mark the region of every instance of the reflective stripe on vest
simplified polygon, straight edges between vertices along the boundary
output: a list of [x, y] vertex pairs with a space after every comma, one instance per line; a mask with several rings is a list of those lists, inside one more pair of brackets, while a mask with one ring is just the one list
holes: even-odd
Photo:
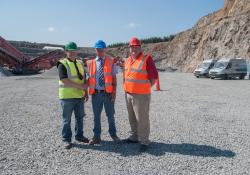
[[[112, 93], [113, 91], [113, 87], [112, 83], [113, 79], [112, 74], [112, 68], [113, 62], [111, 58], [107, 57], [105, 57], [103, 68], [104, 74], [104, 83], [105, 91], [108, 93]], [[89, 60], [87, 66], [88, 64], [89, 72], [89, 94], [93, 94], [95, 93], [96, 79], [96, 61], [94, 58], [93, 60]]]
[[138, 94], [150, 94], [151, 92], [151, 84], [149, 79], [148, 78], [148, 74], [146, 68], [146, 64], [148, 57], [141, 54], [131, 65], [131, 57], [128, 58], [125, 63], [124, 76], [124, 89], [126, 92]]
[[[59, 99], [67, 99], [76, 98], [80, 98], [84, 97], [85, 93], [84, 91], [79, 89], [70, 87], [66, 85], [60, 80], [59, 81]], [[80, 84], [84, 84], [84, 80], [80, 80], [77, 74], [77, 70], [76, 70], [74, 62], [71, 62], [67, 59], [66, 59], [59, 60], [59, 62], [64, 65], [67, 71], [67, 73], [68, 79], [75, 83]], [[76, 63], [77, 66], [80, 74], [84, 75], [84, 68], [81, 62], [77, 60]]]
[[125, 81], [130, 82], [138, 83], [139, 84], [150, 83], [150, 81], [148, 80], [137, 80], [129, 78], [125, 78]]

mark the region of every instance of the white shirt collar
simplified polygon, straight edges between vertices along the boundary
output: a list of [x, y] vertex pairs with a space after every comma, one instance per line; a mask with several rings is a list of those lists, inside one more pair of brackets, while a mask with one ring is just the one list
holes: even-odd
[[[104, 58], [101, 59], [105, 60], [106, 56], [104, 54]], [[100, 57], [96, 56], [96, 60], [100, 59], [98, 58]]]

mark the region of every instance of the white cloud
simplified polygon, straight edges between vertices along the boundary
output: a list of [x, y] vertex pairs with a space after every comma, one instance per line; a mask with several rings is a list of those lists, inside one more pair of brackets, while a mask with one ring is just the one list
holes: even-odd
[[55, 27], [51, 27], [53, 26], [49, 27], [48, 27], [47, 31], [50, 32], [54, 32], [56, 30]]
[[128, 24], [127, 27], [130, 28], [136, 28], [141, 26], [142, 25], [132, 22]]

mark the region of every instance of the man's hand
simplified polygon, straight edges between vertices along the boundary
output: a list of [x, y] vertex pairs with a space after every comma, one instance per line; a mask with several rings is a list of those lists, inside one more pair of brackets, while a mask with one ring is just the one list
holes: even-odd
[[89, 91], [85, 90], [85, 96], [82, 98], [84, 98], [84, 102], [87, 102], [89, 98], [88, 92]]
[[113, 92], [111, 94], [111, 100], [114, 101], [115, 101], [116, 97], [116, 93], [117, 81], [116, 75], [115, 75], [113, 76], [112, 77], [112, 82], [113, 80], [112, 84], [113, 88]]
[[155, 82], [156, 84], [156, 79], [150, 79], [151, 87], [154, 86]]
[[111, 100], [114, 101], [115, 101], [116, 97], [116, 91], [113, 91], [111, 94]]

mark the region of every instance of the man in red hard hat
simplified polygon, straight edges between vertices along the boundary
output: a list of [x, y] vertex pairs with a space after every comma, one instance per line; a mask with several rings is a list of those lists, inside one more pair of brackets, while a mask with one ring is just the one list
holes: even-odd
[[128, 112], [129, 120], [131, 128], [131, 133], [130, 137], [125, 140], [128, 143], [140, 143], [140, 152], [144, 152], [148, 149], [150, 142], [149, 138], [150, 128], [149, 114], [149, 110], [151, 95], [151, 87], [154, 85], [155, 81], [158, 77], [158, 73], [152, 58], [150, 55], [145, 55], [142, 53], [141, 44], [140, 40], [134, 37], [129, 41], [130, 52], [130, 56], [126, 60], [124, 66], [123, 83], [125, 94], [126, 103]]

